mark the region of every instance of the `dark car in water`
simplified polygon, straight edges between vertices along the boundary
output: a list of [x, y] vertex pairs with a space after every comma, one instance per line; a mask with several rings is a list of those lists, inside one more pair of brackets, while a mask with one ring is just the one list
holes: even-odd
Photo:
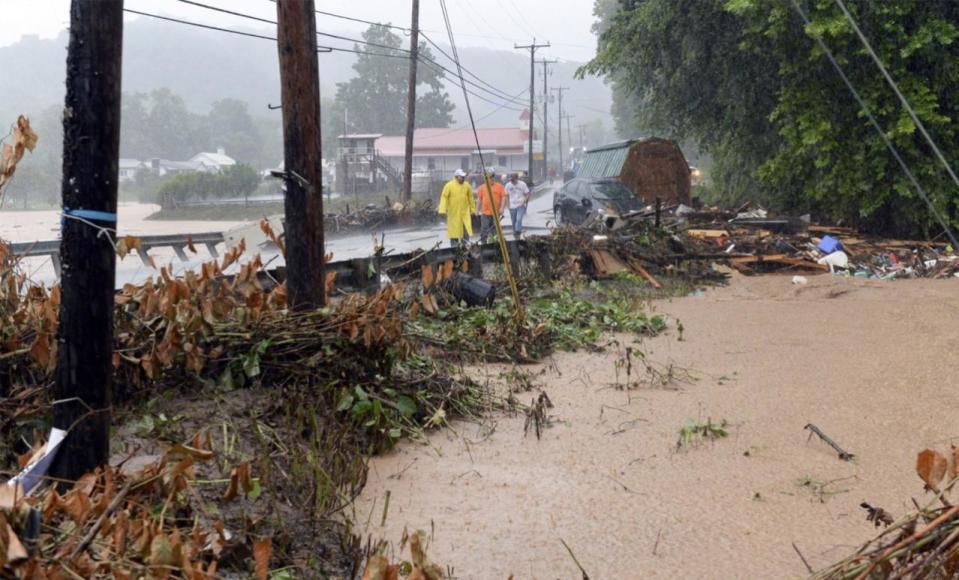
[[597, 220], [607, 221], [642, 209], [646, 206], [641, 199], [620, 181], [614, 178], [589, 179], [585, 178], [576, 178], [567, 182], [554, 192], [553, 206], [555, 222], [559, 225], [582, 225], [592, 223]]

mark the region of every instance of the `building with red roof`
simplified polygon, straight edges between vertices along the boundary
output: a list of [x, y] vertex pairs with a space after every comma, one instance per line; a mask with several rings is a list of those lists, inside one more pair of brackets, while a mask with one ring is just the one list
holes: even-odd
[[[487, 166], [499, 172], [526, 171], [528, 162], [529, 114], [524, 110], [518, 128], [481, 128], [476, 131], [481, 148], [477, 148], [472, 128], [423, 128], [414, 130], [413, 161], [414, 172], [429, 172], [433, 174], [451, 175], [456, 169], [475, 170], [480, 168], [480, 150]], [[376, 139], [375, 144], [376, 155], [399, 171], [403, 171], [405, 155], [405, 136], [383, 136]]]

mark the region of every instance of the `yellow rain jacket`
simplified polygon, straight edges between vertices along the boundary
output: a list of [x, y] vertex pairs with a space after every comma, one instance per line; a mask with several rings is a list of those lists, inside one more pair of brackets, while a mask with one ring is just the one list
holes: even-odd
[[465, 181], [461, 184], [454, 178], [447, 183], [442, 190], [438, 212], [447, 215], [448, 238], [458, 239], [463, 237], [464, 231], [469, 235], [473, 235], [471, 215], [476, 212], [476, 206], [472, 188], [469, 183]]

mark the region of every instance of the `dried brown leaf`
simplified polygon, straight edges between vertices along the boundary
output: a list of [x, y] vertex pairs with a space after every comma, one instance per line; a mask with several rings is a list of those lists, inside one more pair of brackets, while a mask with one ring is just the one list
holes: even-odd
[[253, 548], [255, 564], [255, 573], [257, 580], [267, 580], [269, 573], [269, 563], [272, 550], [272, 538], [269, 537], [265, 538], [261, 538], [253, 540]]
[[424, 289], [428, 289], [433, 286], [434, 280], [434, 274], [432, 266], [428, 264], [423, 264], [421, 267], [421, 272], [422, 284]]
[[918, 454], [917, 458], [916, 471], [925, 484], [927, 490], [938, 491], [938, 487], [946, 474], [947, 462], [945, 456], [937, 451], [926, 449]]

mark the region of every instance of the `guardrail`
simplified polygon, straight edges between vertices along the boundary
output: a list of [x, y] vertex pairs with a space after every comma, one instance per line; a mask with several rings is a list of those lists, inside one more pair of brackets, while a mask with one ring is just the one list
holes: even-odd
[[[434, 265], [451, 260], [466, 259], [470, 264], [470, 274], [482, 275], [484, 261], [499, 262], [501, 257], [498, 244], [488, 243], [474, 246], [468, 253], [447, 247], [436, 247], [426, 250], [366, 257], [331, 262], [326, 265], [327, 272], [336, 272], [334, 289], [342, 292], [355, 291], [368, 292], [380, 288], [381, 273], [389, 277], [414, 273], [424, 265]], [[150, 266], [149, 249], [163, 247], [171, 247], [180, 260], [186, 262], [190, 259], [184, 250], [189, 243], [205, 245], [214, 259], [219, 257], [216, 245], [225, 242], [223, 233], [212, 233], [163, 235], [139, 237], [143, 252], [138, 254], [145, 265]], [[12, 243], [13, 254], [24, 257], [50, 256], [57, 276], [61, 275], [60, 240]], [[548, 268], [549, 264], [542, 261], [542, 256], [531, 256], [530, 247], [525, 240], [511, 240], [507, 243], [514, 265], [518, 265], [521, 258], [533, 258], [541, 261], [541, 267]], [[285, 278], [285, 266], [261, 273], [260, 280], [267, 286]]]
[[[209, 233], [160, 235], [152, 236], [139, 236], [141, 251], [136, 251], [144, 265], [151, 266], [149, 251], [154, 248], [163, 247], [169, 247], [173, 249], [179, 259], [185, 262], [190, 261], [185, 250], [189, 244], [206, 246], [212, 258], [219, 257], [216, 245], [224, 242], [224, 235], [218, 231]], [[33, 242], [21, 242], [10, 244], [14, 255], [24, 257], [35, 257], [50, 256], [57, 278], [61, 276], [60, 240], [48, 240]]]

